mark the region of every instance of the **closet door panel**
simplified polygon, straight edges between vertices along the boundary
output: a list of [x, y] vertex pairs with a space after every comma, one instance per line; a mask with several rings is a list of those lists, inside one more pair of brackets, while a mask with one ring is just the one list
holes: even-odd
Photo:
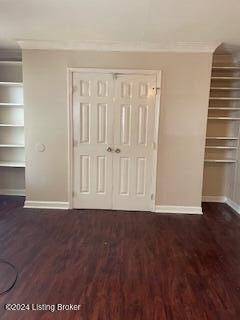
[[114, 108], [115, 112], [114, 133], [114, 144], [115, 148], [113, 164], [114, 185], [113, 186], [113, 206], [115, 209], [128, 210], [149, 210], [150, 208], [152, 189], [153, 148], [154, 136], [155, 110], [155, 98], [156, 76], [152, 75], [118, 75], [115, 81], [115, 101]]
[[73, 206], [77, 208], [97, 208], [108, 209], [112, 208], [112, 152], [108, 152], [113, 143], [113, 83], [113, 78], [111, 74], [89, 73], [76, 73], [73, 77], [73, 120], [74, 126], [73, 130], [74, 140], [74, 154], [73, 183], [74, 189]]

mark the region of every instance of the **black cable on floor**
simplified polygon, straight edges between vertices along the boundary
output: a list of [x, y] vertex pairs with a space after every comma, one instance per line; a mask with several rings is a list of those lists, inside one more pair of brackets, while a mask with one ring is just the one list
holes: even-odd
[[15, 266], [11, 263], [6, 260], [2, 259], [0, 259], [0, 264], [2, 264], [10, 266], [13, 271], [14, 271], [15, 275], [14, 281], [13, 282], [10, 287], [5, 290], [2, 292], [0, 292], [0, 295], [3, 295], [9, 292], [15, 285], [17, 281], [18, 277], [18, 272]]

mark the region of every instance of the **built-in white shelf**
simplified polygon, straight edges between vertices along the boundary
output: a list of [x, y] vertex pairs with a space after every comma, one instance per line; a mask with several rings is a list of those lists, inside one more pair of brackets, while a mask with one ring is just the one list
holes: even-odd
[[240, 111], [240, 108], [232, 107], [210, 107], [207, 109], [212, 110], [219, 110], [234, 111]]
[[26, 165], [24, 161], [24, 134], [23, 130], [24, 126], [23, 107], [24, 109], [23, 96], [22, 63], [21, 61], [4, 60], [6, 61], [0, 61], [0, 128], [0, 147], [1, 151], [0, 156], [0, 186], [1, 184], [0, 194], [6, 194], [6, 190], [12, 190], [10, 194], [22, 195], [25, 188], [25, 178], [24, 169]]
[[0, 127], [24, 127], [24, 124], [0, 124]]
[[232, 159], [233, 160], [229, 159], [205, 159], [204, 162], [209, 163], [236, 163], [236, 160]]
[[207, 146], [204, 148], [209, 149], [216, 149], [231, 150], [236, 150], [237, 148], [238, 147], [230, 146]]
[[240, 87], [212, 87], [209, 89], [214, 90], [228, 90], [232, 91], [237, 90], [235, 91], [240, 90]]
[[13, 65], [22, 65], [22, 61], [18, 61], [4, 60], [0, 60], [0, 64]]
[[239, 121], [240, 119], [240, 117], [208, 117], [209, 120], [230, 120], [233, 121], [231, 120], [235, 121]]
[[0, 144], [0, 148], [24, 148], [24, 144]]
[[18, 162], [4, 161], [0, 161], [0, 167], [6, 167], [25, 168], [26, 164], [25, 166], [25, 162]]
[[6, 107], [10, 106], [11, 108], [11, 106], [16, 107], [22, 107], [25, 105], [22, 103], [16, 103], [4, 102], [0, 102], [0, 106], [6, 106]]
[[212, 76], [211, 79], [216, 80], [240, 80], [240, 77], [232, 76]]
[[240, 66], [213, 66], [212, 69], [215, 70], [240, 70]]
[[1, 82], [0, 80], [0, 86], [23, 86], [23, 83], [21, 82]]
[[227, 100], [231, 101], [240, 100], [240, 97], [211, 97], [208, 99], [213, 100]]
[[206, 136], [206, 139], [211, 140], [239, 140], [239, 138], [237, 137], [224, 137], [218, 136], [212, 137], [208, 136], [207, 138]]

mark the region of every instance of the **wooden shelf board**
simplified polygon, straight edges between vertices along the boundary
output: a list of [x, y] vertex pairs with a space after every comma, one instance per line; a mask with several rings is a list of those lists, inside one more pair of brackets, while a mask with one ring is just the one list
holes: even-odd
[[24, 162], [16, 162], [4, 161], [0, 161], [0, 167], [12, 167], [21, 168], [25, 168], [25, 166], [26, 166]]
[[213, 140], [239, 140], [239, 138], [237, 137], [222, 137], [218, 136], [214, 137], [208, 137], [210, 136], [206, 137], [206, 139]]
[[237, 150], [237, 147], [229, 146], [205, 146], [206, 149], [216, 149], [231, 150]]
[[239, 117], [208, 117], [209, 120], [228, 120], [233, 121], [231, 120], [235, 121], [239, 121], [240, 119]]
[[236, 163], [236, 160], [232, 159], [233, 160], [229, 159], [205, 159], [204, 162], [213, 163]]
[[0, 147], [3, 148], [24, 148], [24, 144], [0, 144]]

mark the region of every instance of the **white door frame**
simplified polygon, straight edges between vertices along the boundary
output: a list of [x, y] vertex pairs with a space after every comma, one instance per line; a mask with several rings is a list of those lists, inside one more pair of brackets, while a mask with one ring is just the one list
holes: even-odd
[[121, 69], [111, 69], [89, 68], [67, 68], [67, 96], [68, 104], [67, 102], [68, 110], [67, 118], [68, 124], [68, 197], [69, 209], [73, 209], [73, 101], [72, 97], [73, 73], [77, 72], [80, 73], [115, 73], [135, 75], [137, 74], [156, 75], [157, 82], [156, 85], [155, 113], [154, 143], [153, 150], [153, 162], [152, 173], [152, 192], [153, 196], [150, 200], [151, 204], [151, 211], [155, 212], [156, 187], [157, 179], [157, 168], [158, 142], [159, 131], [160, 113], [161, 84], [161, 71], [159, 70]]

